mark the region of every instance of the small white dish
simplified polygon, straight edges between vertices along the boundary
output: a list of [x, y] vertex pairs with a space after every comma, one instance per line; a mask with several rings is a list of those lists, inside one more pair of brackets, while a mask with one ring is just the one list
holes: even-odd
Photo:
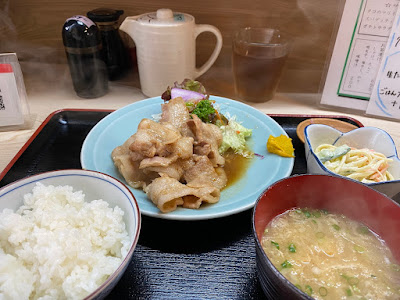
[[109, 203], [110, 207], [119, 206], [124, 212], [124, 220], [131, 243], [128, 251], [122, 262], [119, 266], [108, 278], [105, 282], [85, 298], [85, 300], [104, 299], [111, 291], [119, 281], [128, 266], [131, 259], [138, 240], [141, 226], [141, 217], [138, 205], [131, 191], [122, 183], [116, 179], [108, 175], [98, 172], [86, 170], [72, 169], [47, 172], [35, 175], [16, 181], [0, 189], [0, 212], [7, 208], [16, 211], [23, 203], [24, 195], [32, 192], [33, 188], [39, 182], [46, 186], [63, 186], [68, 185], [73, 187], [74, 191], [82, 191], [85, 195], [85, 201], [91, 201], [97, 199], [102, 199]]
[[345, 133], [326, 125], [318, 124], [310, 124], [305, 129], [305, 152], [307, 164], [307, 172], [313, 174], [323, 174], [341, 176], [333, 172], [326, 168], [314, 152], [317, 147], [322, 144], [329, 144], [339, 146], [346, 144], [351, 147], [358, 148], [365, 148], [372, 149], [383, 154], [387, 157], [393, 160], [388, 170], [396, 180], [373, 183], [363, 183], [383, 193], [397, 201], [400, 201], [400, 160], [398, 156], [395, 144], [393, 140], [389, 134], [383, 130], [375, 127], [363, 127], [355, 129]]

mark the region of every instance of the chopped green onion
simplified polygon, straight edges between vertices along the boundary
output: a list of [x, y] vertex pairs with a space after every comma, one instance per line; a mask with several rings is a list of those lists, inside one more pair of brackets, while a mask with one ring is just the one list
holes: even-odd
[[312, 295], [313, 291], [313, 290], [310, 285], [306, 285], [305, 287], [305, 291], [308, 295]]
[[295, 253], [296, 251], [296, 246], [292, 243], [291, 243], [288, 248], [291, 253]]
[[271, 244], [275, 246], [278, 250], [280, 249], [279, 244], [277, 242], [271, 241]]
[[300, 290], [302, 291], [302, 289], [300, 285], [299, 284], [295, 284], [295, 288], [296, 287]]
[[326, 215], [330, 213], [326, 210], [324, 209], [323, 209], [320, 211]]
[[308, 218], [310, 218], [311, 217], [311, 213], [309, 211], [305, 210], [303, 210], [304, 215]]
[[328, 290], [324, 287], [320, 287], [319, 290], [319, 294], [324, 297], [328, 294]]
[[286, 260], [281, 264], [282, 268], [291, 268], [292, 266], [292, 264], [287, 260]]
[[400, 266], [396, 264], [391, 264], [391, 268], [395, 271], [399, 272], [400, 270]]
[[314, 217], [317, 218], [321, 217], [321, 212], [319, 211], [314, 211], [313, 214]]
[[350, 278], [350, 277], [344, 274], [340, 274], [340, 276], [347, 280]]
[[316, 224], [318, 223], [314, 220], [311, 221], [315, 224]]
[[359, 279], [356, 277], [348, 276], [344, 274], [339, 275], [344, 278], [352, 287], [355, 291], [359, 291], [359, 290], [356, 285], [359, 283]]
[[361, 226], [357, 228], [357, 232], [361, 234], [369, 234], [370, 232], [369, 228], [365, 226]]
[[347, 280], [349, 284], [353, 286], [358, 284], [359, 283], [359, 279], [355, 277], [349, 277]]
[[354, 250], [360, 253], [362, 253], [366, 250], [364, 248], [358, 245], [354, 245]]
[[320, 239], [324, 238], [325, 236], [326, 235], [322, 232], [317, 232], [316, 235], [317, 238]]
[[336, 225], [338, 224], [333, 224], [332, 226], [335, 230], [339, 231], [341, 229], [340, 226]]
[[347, 297], [348, 296], [352, 296], [352, 292], [350, 288], [346, 290]]
[[358, 284], [358, 278], [350, 276], [344, 275], [346, 274], [340, 274], [340, 276], [347, 280], [349, 284], [354, 285], [354, 284]]

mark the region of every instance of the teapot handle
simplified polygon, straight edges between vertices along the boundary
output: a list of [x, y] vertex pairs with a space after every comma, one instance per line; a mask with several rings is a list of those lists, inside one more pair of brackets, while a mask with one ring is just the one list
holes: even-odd
[[196, 25], [195, 30], [195, 37], [196, 39], [198, 35], [203, 32], [207, 32], [207, 31], [212, 33], [215, 35], [217, 39], [215, 48], [214, 48], [213, 52], [209, 58], [200, 68], [196, 68], [194, 74], [194, 78], [196, 78], [200, 76], [206, 72], [214, 63], [219, 55], [222, 48], [222, 42], [223, 42], [221, 33], [215, 26], [209, 25], [199, 24], [201, 25]]

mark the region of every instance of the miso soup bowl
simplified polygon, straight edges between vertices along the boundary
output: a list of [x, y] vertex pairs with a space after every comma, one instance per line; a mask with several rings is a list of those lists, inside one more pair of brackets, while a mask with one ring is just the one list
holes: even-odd
[[396, 259], [400, 262], [400, 205], [383, 194], [363, 184], [344, 178], [335, 176], [306, 174], [291, 176], [276, 182], [263, 192], [257, 201], [253, 211], [253, 232], [255, 240], [257, 273], [262, 288], [268, 299], [313, 299], [297, 288], [284, 277], [272, 263], [263, 249], [261, 241], [264, 230], [273, 218], [286, 211], [293, 208], [305, 208], [324, 209], [331, 212], [344, 215], [367, 226], [376, 233], [384, 240]]

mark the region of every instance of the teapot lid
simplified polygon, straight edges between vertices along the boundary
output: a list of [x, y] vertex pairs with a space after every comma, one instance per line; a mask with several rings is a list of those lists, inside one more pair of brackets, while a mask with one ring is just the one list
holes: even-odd
[[162, 9], [158, 9], [157, 12], [153, 12], [144, 14], [140, 16], [137, 20], [139, 22], [148, 24], [148, 23], [156, 25], [179, 25], [183, 23], [193, 22], [194, 21], [194, 17], [188, 14], [181, 13], [177, 12], [173, 12], [171, 9], [163, 8]]

